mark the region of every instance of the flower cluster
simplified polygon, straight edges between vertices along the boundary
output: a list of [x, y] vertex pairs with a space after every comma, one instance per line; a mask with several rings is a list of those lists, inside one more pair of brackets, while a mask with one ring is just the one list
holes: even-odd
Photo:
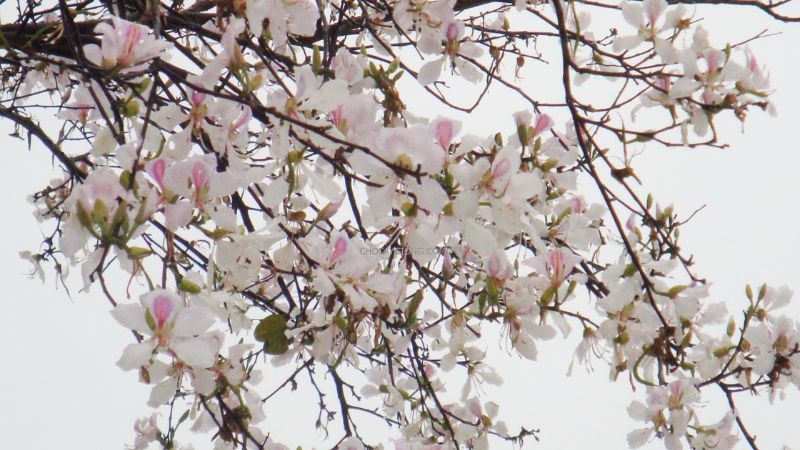
[[[313, 424], [328, 431], [334, 448], [486, 449], [537, 435], [507, 420], [490, 392], [503, 384], [496, 358], [537, 361], [545, 341], [579, 332], [573, 365], [606, 364], [611, 380], [622, 377], [647, 388], [646, 402], [632, 402], [628, 413], [646, 426], [628, 435], [632, 448], [660, 438], [668, 449], [731, 449], [747, 432], [737, 419], [732, 395], [745, 390], [780, 395], [791, 385], [800, 386], [800, 333], [797, 322], [779, 313], [792, 296], [788, 288], [748, 288], [743, 317], [738, 323], [694, 270], [678, 244], [680, 220], [676, 208], [639, 197], [629, 181], [637, 178], [628, 148], [649, 145], [718, 145], [714, 117], [727, 109], [744, 121], [749, 105], [770, 109], [768, 78], [753, 54], [737, 45], [716, 49], [685, 7], [658, 0], [620, 4], [621, 18], [635, 30], [604, 38], [589, 28], [593, 4], [517, 2], [480, 10], [484, 2], [396, 0], [381, 3], [290, 0], [249, 0], [169, 6], [153, 1], [141, 14], [81, 12], [98, 16], [72, 30], [69, 10], [63, 30], [71, 38], [55, 59], [36, 53], [59, 39], [55, 34], [13, 54], [19, 91], [3, 89], [2, 95], [51, 96], [59, 105], [60, 138], [44, 142], [64, 166], [65, 174], [31, 197], [39, 220], [54, 225], [40, 252], [22, 253], [40, 275], [51, 261], [62, 278], [77, 264], [86, 290], [96, 285], [113, 306], [112, 316], [134, 336], [117, 363], [152, 388], [147, 405], [171, 411], [136, 421], [133, 448], [177, 448], [184, 429], [207, 434], [218, 450], [238, 448], [285, 449], [266, 414], [280, 391], [307, 388], [319, 400], [311, 405]], [[547, 39], [559, 56], [560, 104], [544, 101], [529, 68], [544, 58]], [[580, 98], [577, 86], [608, 78], [619, 88], [609, 109]], [[729, 397], [730, 412], [710, 423], [698, 407], [707, 386], [717, 386]], [[478, 111], [498, 89], [510, 90], [520, 102], [488, 113], [496, 122], [456, 113]], [[447, 87], [461, 79], [484, 86], [473, 107], [454, 102]], [[360, 414], [375, 416], [392, 429], [384, 442], [371, 442], [359, 433]], [[625, 120], [645, 107], [671, 113], [659, 127], [638, 128]], [[32, 120], [0, 107], [35, 136], [47, 135]], [[438, 100], [448, 112], [424, 106], [427, 99]]]

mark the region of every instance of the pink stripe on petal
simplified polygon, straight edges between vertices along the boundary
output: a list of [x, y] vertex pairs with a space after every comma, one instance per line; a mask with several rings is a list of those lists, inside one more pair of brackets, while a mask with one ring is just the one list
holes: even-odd
[[158, 158], [152, 162], [149, 168], [148, 172], [153, 178], [159, 186], [163, 188], [163, 181], [165, 173], [166, 167], [166, 160], [163, 158]]
[[453, 123], [447, 120], [443, 120], [436, 124], [436, 136], [438, 144], [445, 150], [449, 147], [453, 136]]
[[195, 161], [192, 167], [191, 177], [195, 190], [199, 191], [202, 188], [207, 186], [209, 180], [208, 169], [206, 165], [201, 161]]
[[331, 264], [334, 263], [340, 259], [345, 253], [347, 249], [348, 245], [348, 240], [343, 236], [339, 236], [336, 240], [334, 246], [334, 250], [327, 261]]
[[169, 318], [174, 308], [174, 306], [170, 298], [165, 295], [159, 295], [153, 300], [152, 309], [153, 314], [157, 322], [158, 328], [162, 328]]
[[508, 159], [503, 159], [497, 163], [495, 167], [492, 172], [491, 177], [493, 180], [503, 176], [510, 172], [510, 163]]
[[553, 125], [553, 121], [551, 117], [546, 114], [540, 114], [537, 118], [534, 130], [534, 136], [538, 136], [542, 133], [550, 129]]

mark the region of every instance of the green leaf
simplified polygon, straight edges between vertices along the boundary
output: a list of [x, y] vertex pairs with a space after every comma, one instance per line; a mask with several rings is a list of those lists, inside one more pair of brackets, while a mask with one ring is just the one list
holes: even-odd
[[288, 351], [289, 341], [285, 334], [287, 327], [286, 321], [281, 315], [273, 314], [261, 320], [257, 326], [254, 333], [255, 339], [264, 343], [264, 351], [269, 354], [275, 355], [279, 355]]

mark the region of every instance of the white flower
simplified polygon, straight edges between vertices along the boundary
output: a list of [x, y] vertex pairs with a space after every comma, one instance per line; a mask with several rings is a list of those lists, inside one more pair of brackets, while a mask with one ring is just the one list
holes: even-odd
[[[476, 44], [464, 36], [464, 23], [454, 19], [444, 23], [437, 29], [431, 33], [424, 35], [419, 44], [420, 50], [426, 53], [444, 53], [441, 57], [426, 63], [419, 69], [417, 80], [423, 85], [427, 85], [437, 81], [445, 64], [449, 60], [453, 70], [457, 72], [464, 78], [471, 82], [476, 83], [480, 81], [482, 77], [481, 73], [465, 58], [473, 59], [481, 56], [483, 52]], [[445, 45], [440, 45], [443, 40]]]
[[208, 311], [198, 306], [185, 306], [183, 300], [175, 293], [160, 288], [140, 296], [140, 304], [119, 304], [112, 312], [112, 316], [125, 327], [150, 337], [141, 343], [130, 344], [124, 351], [118, 365], [125, 370], [132, 370], [148, 364], [157, 349], [168, 349], [189, 366], [196, 368], [208, 368], [215, 364], [219, 344], [214, 337], [205, 333], [215, 320]]
[[678, 25], [687, 10], [682, 5], [669, 13], [663, 23], [659, 26], [660, 19], [668, 7], [667, 0], [645, 0], [641, 2], [623, 2], [620, 6], [625, 20], [638, 30], [636, 35], [617, 37], [614, 42], [614, 50], [620, 52], [634, 49], [644, 42], [649, 41], [653, 42], [657, 54], [667, 63], [677, 62], [678, 54], [670, 41], [659, 37], [659, 33], [672, 31]]
[[112, 16], [110, 25], [105, 22], [98, 24], [95, 28], [95, 32], [101, 33], [101, 45], [91, 44], [86, 45], [83, 50], [86, 57], [90, 62], [107, 69], [116, 69], [122, 72], [143, 69], [143, 63], [159, 56], [171, 46], [168, 42], [157, 39], [148, 33], [148, 28], [142, 25], [134, 23]]

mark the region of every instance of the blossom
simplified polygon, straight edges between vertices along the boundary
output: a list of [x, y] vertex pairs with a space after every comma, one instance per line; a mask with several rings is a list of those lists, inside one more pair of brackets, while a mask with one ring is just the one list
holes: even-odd
[[686, 13], [686, 9], [682, 4], [668, 13], [663, 23], [659, 26], [660, 19], [667, 9], [668, 5], [667, 0], [645, 0], [641, 3], [626, 1], [621, 3], [620, 7], [626, 21], [637, 29], [637, 35], [617, 37], [614, 42], [614, 51], [627, 51], [635, 48], [645, 41], [652, 41], [655, 47], [656, 53], [666, 62], [671, 63], [677, 60], [677, 52], [670, 41], [658, 36], [663, 32], [669, 32], [680, 26], [683, 17]]
[[466, 58], [474, 59], [482, 55], [482, 50], [472, 41], [464, 37], [464, 22], [453, 19], [444, 23], [435, 31], [425, 34], [418, 45], [422, 52], [432, 54], [444, 54], [440, 57], [426, 63], [419, 69], [417, 80], [423, 85], [431, 84], [439, 78], [446, 62], [450, 61], [452, 69], [471, 82], [476, 83], [481, 80], [481, 74]]
[[[261, 36], [265, 32], [273, 42], [276, 49], [281, 49], [286, 45], [289, 34], [304, 36], [312, 36], [316, 29], [316, 23], [320, 13], [313, 2], [302, 0], [287, 1], [281, 0], [246, 0], [246, 14], [250, 28], [254, 35]], [[263, 23], [267, 20], [268, 28], [264, 30]]]
[[546, 279], [549, 286], [556, 287], [560, 287], [571, 274], [574, 267], [581, 262], [582, 258], [566, 248], [551, 248], [545, 253], [526, 260], [526, 263], [534, 269], [538, 275]]
[[191, 202], [176, 201], [172, 206], [167, 206], [165, 213], [172, 224], [177, 227], [186, 225], [191, 219], [192, 206], [205, 212], [219, 227], [229, 230], [236, 230], [236, 217], [232, 210], [219, 199], [232, 194], [243, 183], [253, 182], [253, 178], [261, 177], [261, 172], [248, 169], [241, 169], [235, 170], [231, 168], [224, 172], [217, 172], [216, 167], [216, 160], [213, 155], [205, 155], [192, 157], [175, 163], [166, 168], [161, 179], [165, 190], [173, 195], [178, 195]]
[[492, 277], [498, 280], [505, 280], [512, 275], [513, 268], [508, 261], [505, 255], [500, 251], [496, 251], [490, 255], [484, 264], [486, 272]]
[[717, 423], [713, 425], [698, 428], [698, 433], [689, 439], [693, 450], [729, 450], [734, 448], [739, 440], [734, 427], [735, 418], [734, 414], [729, 412]]
[[[141, 212], [143, 217], [149, 217], [149, 210], [129, 191], [122, 186], [118, 175], [108, 168], [98, 168], [87, 177], [83, 184], [79, 185], [74, 189], [64, 204], [70, 215], [60, 242], [62, 250], [67, 256], [72, 257], [86, 244], [90, 237], [110, 237], [112, 233], [117, 237], [126, 238], [131, 232], [131, 227], [137, 227], [142, 224], [137, 222], [136, 218]], [[124, 229], [122, 225], [126, 220], [128, 229]]]
[[144, 417], [136, 420], [134, 424], [134, 431], [136, 435], [133, 445], [131, 446], [131, 450], [144, 450], [148, 448], [151, 443], [157, 440], [161, 433], [158, 427], [156, 414], [153, 414], [148, 417]]
[[[532, 113], [527, 110], [517, 111], [513, 116], [517, 127], [517, 137], [521, 145], [528, 145], [533, 142], [545, 132], [551, 129], [554, 123], [552, 118], [546, 114], [541, 114], [537, 115], [534, 121]], [[530, 122], [535, 122], [533, 126], [530, 126]]]
[[191, 367], [200, 368], [212, 367], [216, 359], [215, 343], [209, 341], [208, 337], [205, 333], [214, 321], [209, 312], [198, 306], [186, 306], [178, 295], [168, 290], [157, 289], [140, 296], [140, 304], [118, 304], [112, 312], [112, 316], [125, 327], [150, 337], [142, 343], [130, 344], [124, 351], [118, 365], [125, 370], [135, 369], [148, 364], [154, 351], [160, 349], [168, 350]]
[[86, 57], [90, 62], [107, 69], [116, 69], [122, 71], [141, 70], [144, 63], [154, 58], [160, 57], [164, 51], [170, 48], [170, 43], [157, 39], [148, 33], [149, 29], [145, 26], [127, 21], [111, 15], [111, 24], [103, 22], [94, 27], [96, 32], [101, 34], [101, 45], [91, 44], [86, 45], [83, 50]]
[[[624, 199], [605, 188], [606, 167], [621, 158], [626, 169], [645, 141], [670, 144], [679, 131], [709, 132], [715, 114], [730, 109], [742, 120], [749, 104], [767, 108], [768, 77], [755, 55], [738, 44], [722, 50], [711, 46], [708, 33], [687, 17], [686, 8], [660, 0], [621, 3], [619, 10], [634, 30], [597, 40], [589, 30], [591, 5], [515, 1], [516, 8], [539, 15], [563, 33], [514, 31], [520, 16], [504, 7], [467, 11], [455, 0], [394, 0], [386, 4], [316, 2], [309, 0], [236, 0], [212, 13], [197, 10], [184, 20], [162, 22], [171, 42], [178, 37], [184, 65], [152, 64], [154, 82], [141, 77], [155, 59], [168, 56], [169, 45], [144, 26], [113, 17], [97, 26], [98, 40], [84, 48], [87, 60], [105, 76], [88, 82], [73, 63], [33, 45], [49, 58], [8, 72], [9, 85], [25, 76], [24, 95], [31, 99], [62, 92], [57, 118], [67, 122], [56, 141], [68, 153], [56, 155], [71, 170], [31, 198], [39, 219], [53, 219], [60, 242], [21, 255], [37, 266], [47, 260], [62, 275], [61, 257], [80, 265], [86, 288], [115, 263], [129, 274], [126, 294], [140, 297], [119, 303], [112, 277], [99, 278], [114, 307], [111, 315], [139, 341], [125, 347], [117, 365], [151, 386], [148, 404], [154, 408], [169, 402], [176, 414], [168, 432], [159, 430], [155, 416], [136, 421], [135, 449], [157, 442], [179, 448], [174, 436], [183, 420], [192, 419], [192, 431], [209, 432], [217, 450], [255, 443], [274, 450], [290, 448], [268, 440], [261, 427], [266, 399], [256, 393], [264, 359], [287, 377], [275, 393], [308, 377], [322, 400], [322, 378], [332, 376], [345, 410], [369, 412], [399, 430], [396, 450], [489, 449], [490, 436], [515, 441], [484, 388], [502, 383], [494, 352], [499, 348], [513, 358], [536, 360], [543, 341], [581, 329], [583, 337], [571, 360], [591, 367], [590, 354], [607, 363], [610, 374], [647, 387], [646, 397], [629, 405], [629, 415], [643, 424], [627, 436], [633, 448], [658, 438], [669, 448], [728, 448], [736, 442], [733, 410], [714, 425], [702, 423], [697, 406], [703, 386], [769, 387], [771, 395], [791, 383], [800, 385], [800, 336], [796, 322], [780, 314], [792, 292], [765, 287], [747, 307], [740, 337], [733, 319], [720, 337], [712, 331], [729, 316], [723, 303], [708, 301], [709, 286], [693, 276], [676, 243], [680, 222], [674, 212], [628, 191]], [[566, 45], [563, 77], [581, 71], [586, 78], [614, 78], [614, 87], [632, 91], [610, 103], [550, 103], [546, 80], [529, 77], [530, 61], [547, 56], [535, 45], [547, 40]], [[456, 85], [492, 74], [476, 106], [459, 106], [439, 80], [447, 70]], [[629, 106], [666, 108], [667, 122], [648, 131], [627, 124], [618, 113]], [[403, 74], [418, 66], [414, 89], [427, 91], [454, 111], [414, 110]], [[587, 173], [610, 205], [618, 203], [631, 218], [623, 224], [578, 183]], [[491, 96], [502, 84], [531, 106], [514, 113], [510, 102]], [[498, 100], [492, 112], [507, 131], [468, 113]], [[346, 450], [371, 447], [348, 431], [334, 446]], [[318, 415], [320, 428], [331, 420], [361, 420], [342, 411]], [[43, 42], [57, 42], [59, 27], [44, 29]], [[156, 25], [157, 10], [136, 19]], [[569, 118], [560, 127], [547, 111]]]
[[636, 401], [632, 402], [628, 408], [628, 413], [633, 419], [652, 423], [650, 427], [637, 430], [628, 434], [628, 441], [631, 448], [637, 448], [643, 445], [656, 433], [665, 440], [666, 447], [670, 450], [677, 450], [683, 448], [681, 441], [686, 436], [693, 405], [700, 399], [699, 392], [690, 379], [682, 378], [673, 381], [666, 386], [648, 387], [648, 394], [646, 404]]
[[81, 85], [69, 94], [70, 101], [65, 105], [63, 109], [57, 113], [56, 117], [65, 120], [76, 120], [84, 124], [90, 120], [94, 120], [100, 117], [100, 114], [95, 107], [95, 102], [88, 87]]
[[[783, 374], [792, 375], [796, 378], [798, 377], [796, 363], [800, 361], [796, 358], [791, 358], [795, 350], [800, 344], [800, 340], [795, 321], [785, 316], [779, 316], [772, 324], [764, 323], [748, 328], [745, 333], [745, 337], [751, 345], [751, 351], [756, 357], [751, 364], [753, 371], [759, 375], [768, 375], [776, 379]], [[772, 371], [777, 368], [776, 372]]]

